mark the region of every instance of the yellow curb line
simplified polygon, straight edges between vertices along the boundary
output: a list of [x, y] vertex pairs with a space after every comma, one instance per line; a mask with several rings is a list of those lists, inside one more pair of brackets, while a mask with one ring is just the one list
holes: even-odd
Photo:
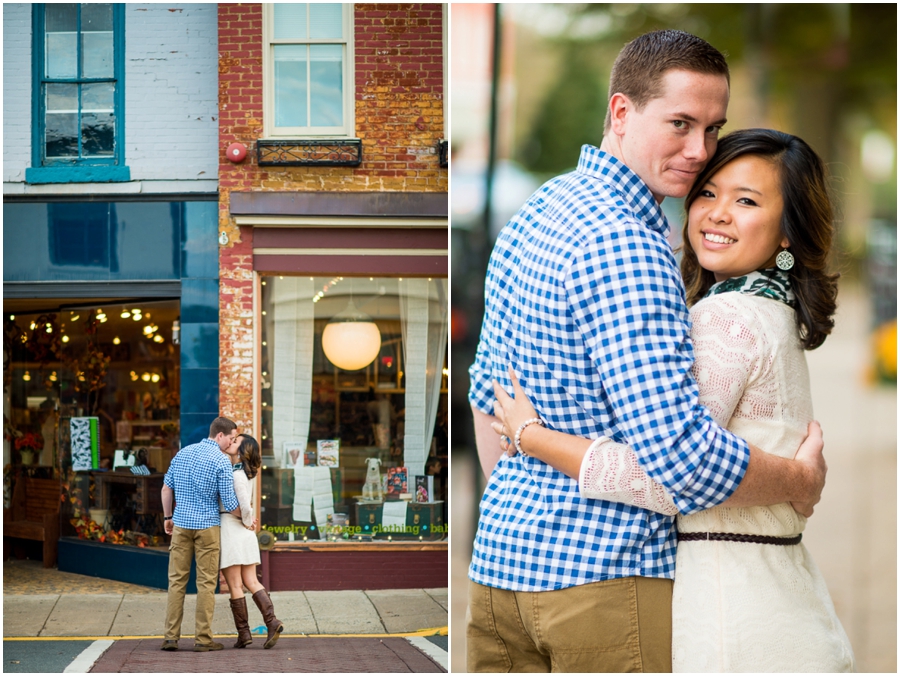
[[[280, 638], [349, 638], [353, 637], [364, 638], [373, 638], [429, 636], [448, 636], [448, 626], [443, 627], [424, 629], [413, 632], [381, 634], [290, 634], [282, 633]], [[113, 640], [164, 639], [164, 635], [136, 636], [110, 636], [75, 636], [53, 637], [13, 637], [9, 636], [3, 637], [3, 641], [32, 641]], [[236, 634], [214, 635], [214, 638], [235, 638]], [[181, 639], [191, 639], [194, 635], [183, 635]], [[255, 636], [264, 636], [260, 634]]]

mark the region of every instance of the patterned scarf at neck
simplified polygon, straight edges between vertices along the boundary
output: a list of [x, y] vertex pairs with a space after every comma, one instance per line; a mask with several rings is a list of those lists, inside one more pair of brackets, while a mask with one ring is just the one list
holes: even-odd
[[727, 279], [713, 285], [703, 298], [722, 293], [736, 292], [773, 299], [784, 303], [793, 308], [795, 307], [795, 298], [790, 286], [790, 280], [787, 273], [777, 268], [772, 268], [759, 271], [754, 271], [746, 275]]

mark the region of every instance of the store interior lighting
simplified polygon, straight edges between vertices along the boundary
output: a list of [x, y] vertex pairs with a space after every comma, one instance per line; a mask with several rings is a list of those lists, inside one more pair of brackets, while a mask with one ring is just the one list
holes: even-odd
[[344, 310], [334, 316], [324, 329], [322, 336], [322, 345], [325, 355], [331, 363], [341, 369], [350, 371], [362, 369], [374, 361], [381, 348], [381, 335], [377, 326], [368, 315], [361, 312], [350, 299]]

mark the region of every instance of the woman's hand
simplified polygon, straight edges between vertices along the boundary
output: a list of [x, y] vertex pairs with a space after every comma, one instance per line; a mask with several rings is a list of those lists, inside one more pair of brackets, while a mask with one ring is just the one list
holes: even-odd
[[532, 418], [538, 417], [536, 411], [522, 388], [520, 382], [510, 366], [508, 370], [514, 387], [515, 398], [510, 397], [504, 389], [495, 381], [493, 386], [496, 398], [494, 409], [494, 414], [500, 421], [491, 424], [494, 431], [501, 435], [501, 443], [504, 451], [511, 457], [517, 453], [514, 443], [515, 434], [521, 424]]

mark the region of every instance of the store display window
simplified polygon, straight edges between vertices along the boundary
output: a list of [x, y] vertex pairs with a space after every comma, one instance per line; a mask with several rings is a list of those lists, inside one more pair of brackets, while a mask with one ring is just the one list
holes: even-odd
[[[4, 313], [4, 433], [9, 446], [9, 471], [58, 480], [64, 500], [61, 511], [62, 535], [72, 534], [72, 520], [82, 516], [85, 527], [92, 521], [105, 531], [140, 532], [150, 537], [162, 534], [160, 501], [161, 477], [180, 446], [180, 303], [176, 301], [84, 301], [77, 304], [45, 300], [28, 302], [53, 309]], [[127, 481], [113, 471], [118, 464]]]
[[327, 541], [442, 540], [446, 534], [447, 420], [447, 280], [443, 278], [332, 277], [266, 276], [261, 281], [260, 435], [265, 464], [260, 478], [261, 526], [281, 541]]

